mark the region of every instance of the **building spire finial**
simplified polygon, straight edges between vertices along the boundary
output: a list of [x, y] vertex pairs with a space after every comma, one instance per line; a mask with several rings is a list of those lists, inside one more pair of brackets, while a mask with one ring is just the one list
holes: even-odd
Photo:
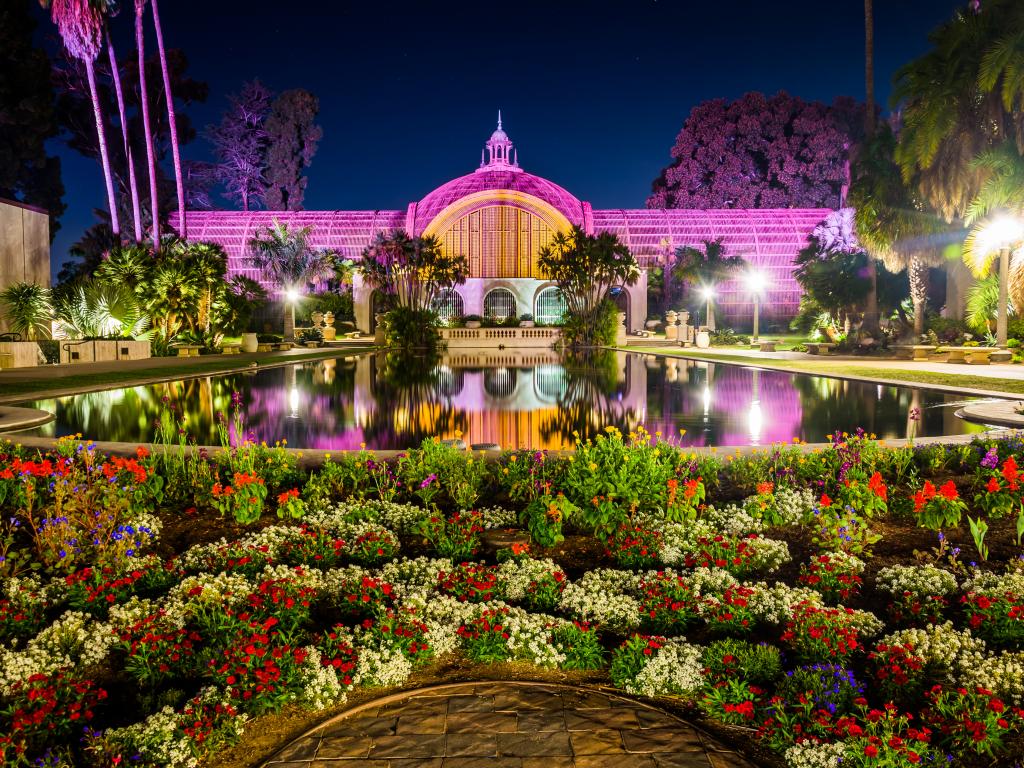
[[501, 112], [500, 107], [498, 111], [498, 116], [497, 127], [500, 131], [502, 128], [502, 123]]

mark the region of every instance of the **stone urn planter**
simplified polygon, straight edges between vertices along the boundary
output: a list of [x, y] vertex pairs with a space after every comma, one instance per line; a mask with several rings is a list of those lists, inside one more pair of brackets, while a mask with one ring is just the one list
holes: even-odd
[[241, 336], [241, 351], [245, 353], [252, 353], [257, 351], [259, 345], [256, 333], [243, 333]]
[[471, 320], [465, 322], [465, 327], [469, 329], [477, 329], [481, 327], [481, 321]]
[[315, 349], [319, 347], [319, 342], [313, 341], [309, 341], [305, 343], [305, 346], [310, 349]]
[[529, 546], [532, 540], [529, 532], [521, 529], [500, 529], [485, 531], [481, 536], [481, 540], [485, 548], [491, 552], [495, 552], [501, 549], [506, 549], [511, 548], [513, 544], [517, 544], [525, 546]]
[[529, 320], [520, 321], [520, 327], [527, 328], [531, 328], [535, 327], [535, 321]]
[[695, 341], [696, 346], [701, 349], [708, 349], [711, 345], [710, 335], [708, 331], [701, 330], [696, 334]]

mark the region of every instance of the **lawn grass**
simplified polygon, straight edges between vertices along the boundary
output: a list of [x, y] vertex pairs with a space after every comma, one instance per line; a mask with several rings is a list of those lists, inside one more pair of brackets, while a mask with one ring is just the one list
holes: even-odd
[[[251, 361], [240, 361], [235, 357], [227, 358], [211, 355], [209, 360], [201, 360], [188, 366], [159, 364], [147, 368], [84, 374], [74, 374], [66, 376], [22, 380], [0, 381], [0, 399], [24, 396], [48, 397], [52, 393], [65, 393], [71, 390], [81, 391], [112, 388], [117, 385], [130, 385], [154, 379], [187, 378], [210, 373], [224, 373], [245, 369]], [[268, 358], [261, 366], [292, 363], [327, 357], [322, 350], [280, 358]], [[368, 348], [341, 352], [341, 354], [366, 351]], [[153, 358], [155, 363], [161, 358]], [[41, 375], [47, 374], [43, 369]]]
[[725, 363], [793, 371], [804, 373], [829, 376], [897, 381], [936, 387], [963, 388], [1011, 394], [1024, 394], [1024, 380], [998, 377], [980, 377], [965, 373], [942, 373], [933, 371], [898, 368], [879, 367], [869, 362], [864, 363], [834, 360], [789, 360], [754, 358], [711, 350], [690, 353], [682, 350], [669, 353], [663, 348], [653, 347], [628, 347], [625, 351], [693, 359], [711, 359]]

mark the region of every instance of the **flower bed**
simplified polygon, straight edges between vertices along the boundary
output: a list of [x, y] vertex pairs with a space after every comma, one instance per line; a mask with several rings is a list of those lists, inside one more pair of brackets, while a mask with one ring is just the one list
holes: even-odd
[[[463, 664], [529, 663], [541, 670], [596, 670], [629, 694], [692, 703], [708, 721], [734, 726], [796, 768], [838, 765], [1009, 764], [1020, 757], [1024, 713], [1024, 569], [1019, 558], [1024, 509], [1017, 471], [1018, 439], [890, 449], [862, 433], [837, 436], [825, 451], [778, 446], [747, 456], [696, 455], [641, 431], [625, 436], [611, 429], [561, 458], [538, 452], [507, 452], [496, 462], [431, 441], [387, 464], [366, 451], [340, 455], [310, 475], [285, 448], [229, 440], [246, 432], [237, 412], [224, 429], [225, 449], [211, 456], [189, 451], [172, 417], [166, 417], [163, 443], [130, 459], [104, 457], [90, 444], [67, 438], [45, 456], [7, 445], [0, 459], [0, 754], [3, 766], [198, 766], [243, 735], [250, 722], [298, 707], [314, 710], [337, 706], [354, 688], [399, 686], [416, 670], [441, 669], [460, 657]], [[533, 545], [488, 550], [486, 531], [519, 525], [529, 531]]]

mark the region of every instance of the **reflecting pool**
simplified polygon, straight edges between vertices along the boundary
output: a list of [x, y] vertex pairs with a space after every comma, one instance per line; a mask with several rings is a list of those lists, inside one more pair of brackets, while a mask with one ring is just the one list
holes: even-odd
[[455, 353], [428, 365], [393, 360], [382, 354], [367, 354], [36, 401], [26, 404], [55, 413], [56, 421], [28, 433], [49, 436], [79, 433], [98, 440], [151, 442], [154, 422], [167, 407], [184, 413], [188, 432], [200, 444], [217, 444], [217, 414], [229, 411], [233, 391], [241, 394], [250, 433], [270, 443], [286, 438], [289, 447], [402, 449], [433, 435], [452, 438], [458, 430], [471, 443], [496, 443], [504, 447], [559, 448], [573, 444], [575, 434], [589, 436], [612, 424], [626, 432], [640, 425], [690, 446], [762, 445], [799, 438], [811, 442], [823, 442], [830, 431], [862, 427], [884, 438], [906, 437], [910, 429], [919, 437], [983, 431], [953, 415], [964, 398], [927, 389], [880, 385], [801, 374], [610, 351], [584, 363], [562, 361], [551, 351]]

